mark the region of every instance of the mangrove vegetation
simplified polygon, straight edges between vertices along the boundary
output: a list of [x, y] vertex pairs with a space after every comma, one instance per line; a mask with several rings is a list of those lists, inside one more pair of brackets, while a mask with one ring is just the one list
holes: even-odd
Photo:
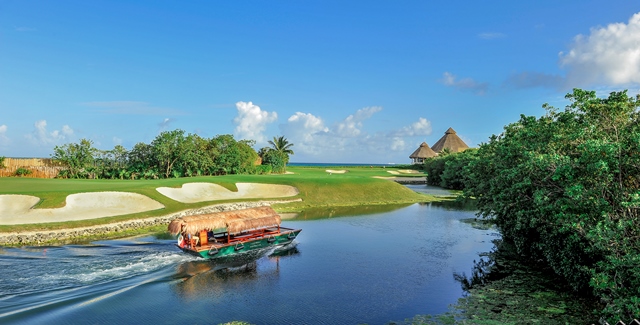
[[613, 323], [640, 317], [640, 115], [638, 111], [640, 97], [629, 97], [625, 91], [613, 92], [606, 98], [599, 98], [594, 91], [575, 89], [565, 97], [571, 101], [564, 111], [545, 104], [546, 113], [543, 117], [521, 116], [520, 120], [505, 127], [502, 134], [493, 136], [476, 151], [446, 155], [428, 160], [425, 164], [429, 183], [450, 188], [464, 189], [464, 196], [475, 199], [481, 216], [492, 218], [500, 230], [505, 241], [512, 245], [520, 258], [546, 266], [565, 281], [575, 293], [592, 296], [600, 305], [596, 313]]

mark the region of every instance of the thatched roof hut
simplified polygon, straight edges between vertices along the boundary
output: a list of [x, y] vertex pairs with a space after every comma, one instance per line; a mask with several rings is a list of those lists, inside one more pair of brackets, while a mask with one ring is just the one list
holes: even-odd
[[457, 135], [455, 131], [450, 127], [445, 133], [445, 135], [436, 142], [431, 148], [431, 149], [437, 153], [439, 153], [446, 149], [453, 153], [464, 151], [470, 147], [461, 140]]
[[188, 216], [175, 219], [169, 224], [168, 229], [171, 234], [177, 234], [182, 233], [195, 235], [202, 230], [213, 230], [226, 228], [229, 233], [234, 234], [249, 230], [262, 228], [279, 226], [281, 222], [280, 216], [268, 205], [263, 207], [259, 207], [240, 210], [220, 212], [200, 215]]
[[423, 142], [418, 149], [413, 152], [413, 153], [408, 157], [412, 159], [412, 163], [414, 164], [418, 164], [423, 163], [425, 159], [437, 156], [437, 153], [432, 150], [428, 145], [426, 142]]

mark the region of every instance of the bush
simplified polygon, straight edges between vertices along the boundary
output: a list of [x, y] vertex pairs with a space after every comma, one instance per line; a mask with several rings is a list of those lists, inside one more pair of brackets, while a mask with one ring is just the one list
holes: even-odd
[[256, 172], [257, 174], [262, 175], [271, 174], [272, 170], [272, 166], [270, 165], [258, 165], [260, 166], [256, 166]]
[[31, 170], [24, 168], [20, 167], [22, 168], [18, 168], [15, 172], [15, 176], [25, 176], [31, 174], [32, 172]]

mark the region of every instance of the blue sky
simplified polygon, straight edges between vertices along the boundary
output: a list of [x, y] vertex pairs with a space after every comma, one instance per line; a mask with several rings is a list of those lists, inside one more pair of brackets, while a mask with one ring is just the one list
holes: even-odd
[[523, 115], [543, 115], [542, 103], [565, 107], [564, 95], [575, 87], [596, 90], [601, 94], [623, 89], [637, 95], [640, 81], [640, 3], [631, 1], [225, 1], [15, 1], [0, 1], [0, 157], [49, 157], [54, 146], [87, 138], [99, 149], [108, 150], [119, 144], [131, 149], [136, 142], [149, 142], [163, 130], [182, 129], [208, 138], [222, 133], [256, 141], [257, 150], [274, 136], [284, 135], [294, 144], [292, 162], [409, 163], [409, 156], [423, 140], [432, 145], [452, 126], [469, 146], [477, 146]]

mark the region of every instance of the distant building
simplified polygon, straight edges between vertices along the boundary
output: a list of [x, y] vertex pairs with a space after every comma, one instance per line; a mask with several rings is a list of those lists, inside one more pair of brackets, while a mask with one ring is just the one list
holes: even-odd
[[425, 159], [437, 156], [437, 153], [432, 150], [427, 144], [426, 142], [423, 142], [418, 149], [413, 152], [409, 157], [412, 159], [412, 164], [419, 164], [423, 163]]
[[448, 151], [452, 153], [461, 152], [469, 148], [470, 147], [461, 140], [457, 135], [455, 131], [450, 127], [445, 133], [445, 135], [436, 142], [431, 148], [437, 154], [441, 153], [444, 149], [448, 149]]

